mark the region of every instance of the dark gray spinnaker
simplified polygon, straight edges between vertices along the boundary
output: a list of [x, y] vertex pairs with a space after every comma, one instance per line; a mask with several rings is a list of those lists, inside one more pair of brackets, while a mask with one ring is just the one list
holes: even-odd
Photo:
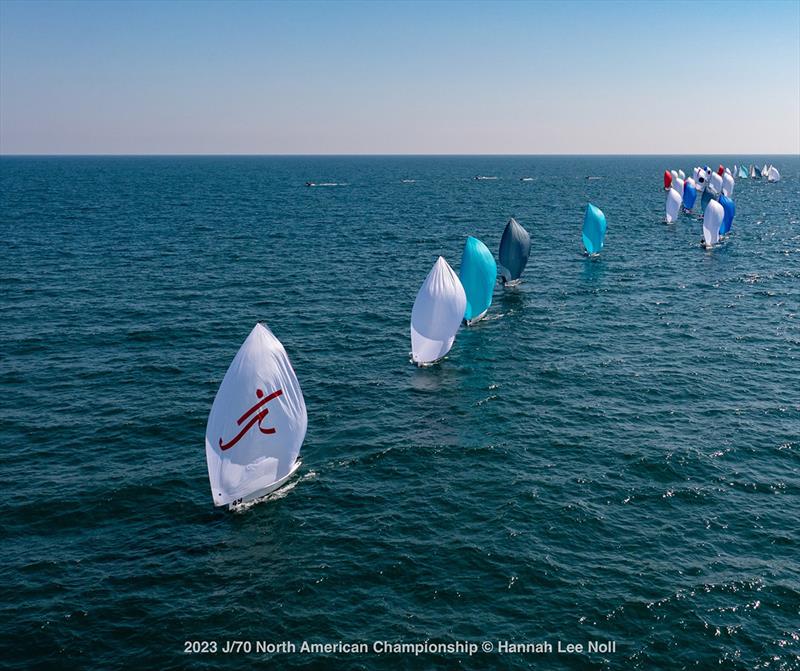
[[515, 282], [519, 279], [528, 261], [531, 244], [529, 233], [511, 217], [504, 231], [501, 239], [499, 252], [500, 270], [504, 283]]

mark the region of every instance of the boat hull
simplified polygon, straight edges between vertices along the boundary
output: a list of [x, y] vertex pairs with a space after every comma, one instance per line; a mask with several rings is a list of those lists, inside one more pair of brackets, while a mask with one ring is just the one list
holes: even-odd
[[487, 309], [472, 319], [464, 319], [466, 326], [471, 326], [482, 320], [486, 315], [489, 309]]
[[229, 504], [229, 510], [234, 510], [245, 504], [252, 503], [276, 491], [288, 482], [297, 471], [302, 462], [299, 458], [293, 465], [288, 474], [266, 487], [251, 494], [246, 497], [237, 500]]

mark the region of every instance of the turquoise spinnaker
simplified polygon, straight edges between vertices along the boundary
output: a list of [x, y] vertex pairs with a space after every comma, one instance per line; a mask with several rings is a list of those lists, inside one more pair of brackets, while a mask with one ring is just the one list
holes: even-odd
[[584, 248], [588, 254], [598, 254], [602, 249], [607, 228], [607, 224], [605, 216], [601, 210], [592, 204], [588, 204], [586, 210], [584, 219], [582, 236]]
[[497, 276], [497, 266], [493, 255], [483, 242], [470, 236], [466, 241], [462, 257], [459, 276], [465, 292], [467, 301], [464, 317], [468, 324], [481, 318], [488, 309], [491, 303]]

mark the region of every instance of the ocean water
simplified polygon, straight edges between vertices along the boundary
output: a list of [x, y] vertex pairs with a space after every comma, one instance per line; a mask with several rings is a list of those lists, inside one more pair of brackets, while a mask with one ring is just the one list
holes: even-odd
[[[800, 160], [796, 157], [697, 157], [345, 157], [3, 158], [0, 162], [0, 481], [5, 492], [0, 503], [0, 666], [10, 669], [223, 668], [299, 668], [800, 669]], [[237, 515], [212, 507], [203, 444], [207, 413], [230, 360], [257, 320], [265, 322], [284, 343], [305, 394], [310, 422], [299, 479], [272, 500]], [[487, 320], [459, 333], [449, 357], [430, 369], [409, 364], [409, 317], [415, 294], [439, 253], [457, 270], [466, 235], [477, 235], [496, 253], [505, 223], [512, 214], [532, 235], [532, 253], [521, 287], [497, 290]], [[737, 179], [733, 235], [712, 252], [699, 248], [700, 222], [693, 216], [665, 225], [662, 170], [741, 161], [774, 162], [784, 177], [779, 184]], [[222, 653], [227, 640], [278, 642], [490, 642], [495, 651], [472, 654]], [[580, 643], [615, 640], [615, 653], [499, 654], [499, 641]], [[606, 247], [598, 262], [579, 256], [583, 209], [591, 200], [609, 220]], [[186, 654], [185, 641], [217, 642], [218, 652]]]

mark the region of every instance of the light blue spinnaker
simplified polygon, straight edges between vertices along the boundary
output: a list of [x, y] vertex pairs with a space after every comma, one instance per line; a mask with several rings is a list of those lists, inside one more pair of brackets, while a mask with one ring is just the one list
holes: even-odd
[[740, 164], [738, 173], [739, 171], [738, 177], [741, 179], [747, 179], [748, 177], [748, 172], [746, 166]]
[[491, 251], [479, 240], [470, 236], [466, 241], [462, 257], [459, 276], [465, 292], [467, 301], [464, 317], [468, 324], [481, 318], [488, 309], [491, 303], [497, 276], [497, 266]]
[[607, 224], [605, 216], [601, 210], [592, 204], [588, 204], [585, 213], [582, 236], [584, 248], [589, 255], [599, 254], [603, 247], [605, 234], [607, 229]]

